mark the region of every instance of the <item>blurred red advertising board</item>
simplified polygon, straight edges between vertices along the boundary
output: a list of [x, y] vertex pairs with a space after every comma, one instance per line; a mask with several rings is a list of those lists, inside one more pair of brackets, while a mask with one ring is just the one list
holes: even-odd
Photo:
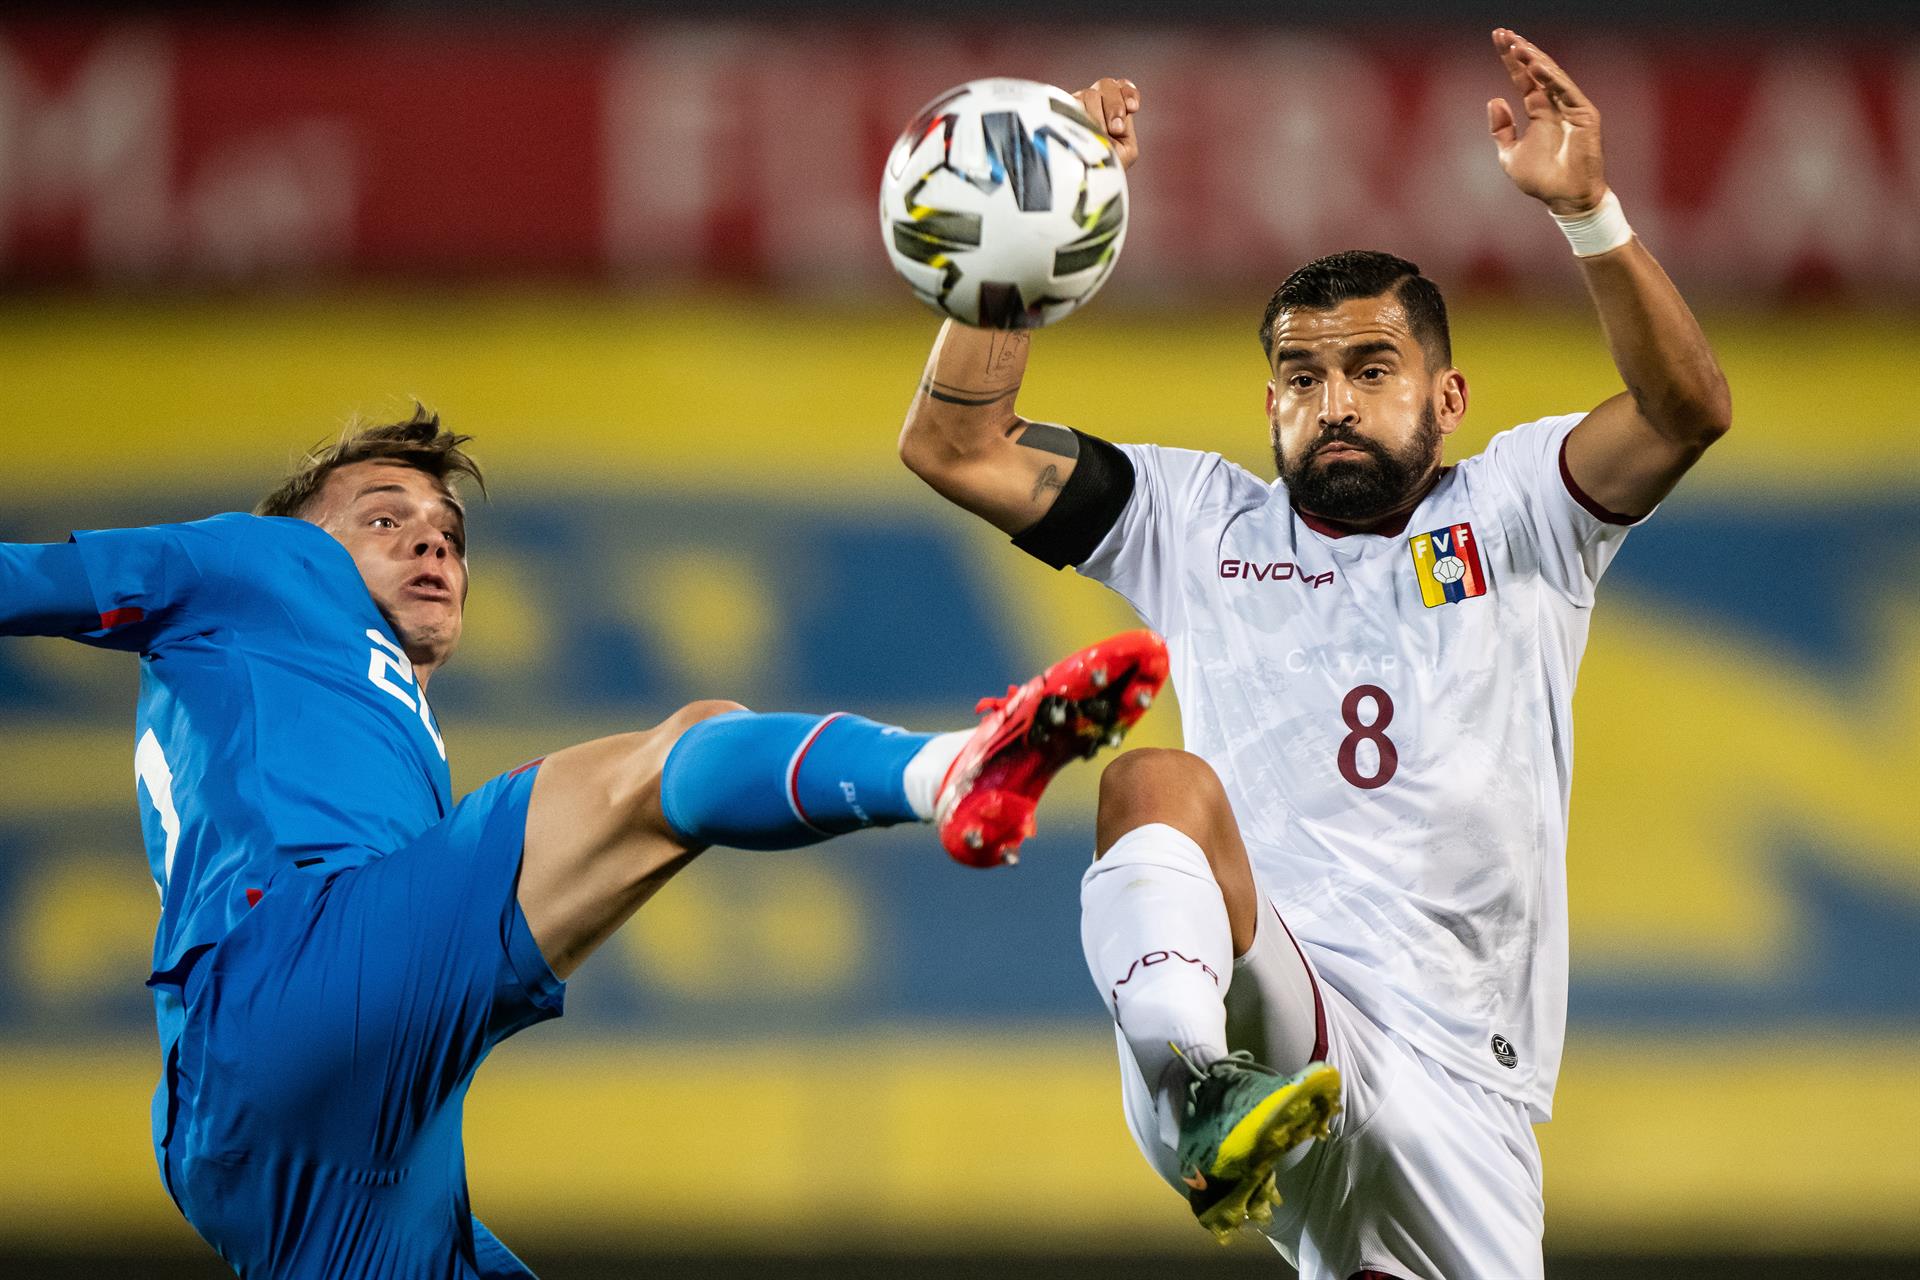
[[[1547, 292], [1578, 287], [1554, 227], [1499, 174], [1486, 134], [1484, 103], [1507, 86], [1481, 32], [1432, 32], [1386, 44], [1338, 33], [1100, 32], [1041, 26], [976, 36], [908, 24], [819, 27], [669, 24], [492, 28], [396, 24], [244, 25], [133, 23], [0, 27], [0, 282], [219, 285], [403, 276], [438, 279], [532, 276], [776, 284], [807, 295], [856, 293], [887, 285], [874, 205], [880, 165], [897, 127], [949, 84], [995, 73], [1077, 85], [1111, 72], [1139, 82], [1146, 106], [1127, 257], [1114, 291], [1193, 298], [1276, 275], [1313, 254], [1360, 245], [1402, 252], [1444, 281]], [[1637, 229], [1690, 284], [1745, 295], [1920, 296], [1920, 43], [1864, 50], [1754, 41], [1725, 48], [1654, 38], [1564, 41], [1552, 49], [1604, 111], [1611, 176]]]

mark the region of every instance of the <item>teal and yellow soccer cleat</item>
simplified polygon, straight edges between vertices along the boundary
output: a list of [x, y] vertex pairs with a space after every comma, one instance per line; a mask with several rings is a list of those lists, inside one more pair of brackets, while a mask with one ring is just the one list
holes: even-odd
[[1340, 1109], [1340, 1075], [1332, 1065], [1316, 1061], [1289, 1078], [1259, 1063], [1243, 1050], [1212, 1062], [1204, 1071], [1195, 1070], [1182, 1112], [1178, 1155], [1190, 1205], [1199, 1223], [1224, 1244], [1242, 1224], [1265, 1225], [1281, 1200], [1276, 1184], [1276, 1167], [1284, 1155], [1304, 1142], [1327, 1135], [1331, 1119]]

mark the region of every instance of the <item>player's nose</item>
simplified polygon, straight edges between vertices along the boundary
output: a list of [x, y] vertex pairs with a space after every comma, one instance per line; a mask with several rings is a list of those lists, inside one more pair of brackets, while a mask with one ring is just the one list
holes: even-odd
[[1329, 378], [1323, 384], [1322, 402], [1318, 415], [1319, 425], [1323, 428], [1356, 425], [1358, 416], [1356, 405], [1350, 389], [1345, 383], [1337, 379]]

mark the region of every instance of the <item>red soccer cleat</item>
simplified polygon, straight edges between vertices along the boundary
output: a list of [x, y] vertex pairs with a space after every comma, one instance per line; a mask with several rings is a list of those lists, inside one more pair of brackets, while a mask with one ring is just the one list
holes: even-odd
[[981, 868], [1016, 863], [1019, 844], [1034, 833], [1036, 802], [1057, 771], [1071, 760], [1093, 757], [1102, 746], [1117, 746], [1128, 729], [1143, 715], [1167, 678], [1169, 663], [1164, 640], [1152, 630], [1137, 630], [1113, 636], [1067, 657], [1022, 686], [1010, 686], [1006, 697], [983, 699], [975, 709], [986, 716], [949, 769], [938, 796], [935, 816], [943, 846], [956, 861]]

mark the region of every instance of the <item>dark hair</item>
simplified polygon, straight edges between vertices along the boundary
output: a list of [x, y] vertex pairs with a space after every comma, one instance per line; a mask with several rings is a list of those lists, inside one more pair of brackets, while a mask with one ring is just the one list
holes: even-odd
[[1326, 310], [1349, 300], [1371, 298], [1393, 291], [1406, 311], [1412, 334], [1421, 344], [1432, 369], [1451, 365], [1451, 347], [1445, 303], [1437, 287], [1411, 262], [1381, 251], [1350, 250], [1319, 258], [1295, 270], [1270, 297], [1260, 329], [1261, 345], [1271, 365], [1274, 347], [1273, 326], [1282, 310]]
[[390, 461], [423, 471], [451, 490], [454, 476], [470, 477], [485, 495], [485, 481], [476, 462], [463, 450], [473, 437], [442, 431], [439, 415], [416, 402], [412, 416], [404, 422], [368, 425], [355, 419], [335, 442], [315, 446], [285, 480], [256, 506], [254, 515], [298, 517], [315, 498], [331, 474], [342, 467], [365, 461]]

